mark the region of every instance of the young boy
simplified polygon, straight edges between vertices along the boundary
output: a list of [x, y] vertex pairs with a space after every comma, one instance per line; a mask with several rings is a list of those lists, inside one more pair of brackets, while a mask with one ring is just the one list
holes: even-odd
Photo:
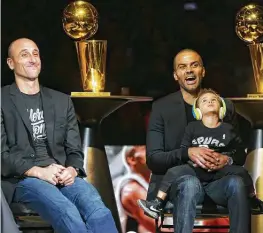
[[248, 196], [250, 200], [252, 211], [263, 211], [263, 202], [256, 197], [252, 179], [246, 170], [242, 166], [246, 156], [245, 149], [242, 145], [240, 137], [236, 134], [232, 125], [228, 123], [222, 122], [225, 115], [226, 109], [224, 101], [217, 93], [210, 89], [203, 89], [197, 98], [193, 107], [193, 114], [198, 121], [189, 123], [185, 131], [181, 146], [182, 148], [197, 147], [206, 147], [222, 154], [229, 156], [228, 163], [222, 168], [216, 171], [202, 169], [204, 168], [199, 167], [190, 160], [184, 169], [178, 169], [178, 167], [172, 167], [165, 174], [160, 186], [156, 199], [150, 201], [138, 200], [138, 204], [147, 214], [153, 218], [158, 219], [160, 213], [164, 205], [167, 194], [173, 181], [179, 177], [185, 175], [190, 175], [197, 176], [204, 185], [228, 175], [236, 175], [241, 177], [248, 191]]

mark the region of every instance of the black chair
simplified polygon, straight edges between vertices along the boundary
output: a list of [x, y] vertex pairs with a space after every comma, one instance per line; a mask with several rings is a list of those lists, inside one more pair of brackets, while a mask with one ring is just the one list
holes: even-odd
[[[214, 204], [210, 199], [205, 199], [204, 203], [202, 205], [198, 205], [197, 207], [197, 211], [196, 220], [201, 219], [206, 220], [210, 218], [228, 218], [229, 213], [227, 208], [219, 205]], [[157, 220], [155, 221], [156, 227], [156, 233], [161, 233], [163, 229], [168, 228], [173, 229], [173, 220], [172, 216], [173, 210], [174, 207], [172, 203], [168, 201], [160, 217], [161, 221]], [[229, 224], [225, 225], [219, 224], [221, 225], [217, 225], [209, 224], [205, 225], [201, 224], [196, 221], [194, 227], [194, 229], [229, 229]], [[262, 212], [258, 211], [259, 212], [255, 211], [250, 214], [255, 215], [259, 215], [263, 214]]]
[[[228, 216], [228, 209], [222, 206], [217, 205], [213, 203], [210, 201], [205, 201], [204, 204], [200, 205], [197, 206], [197, 215], [196, 220], [200, 219], [219, 218], [227, 218]], [[173, 230], [173, 220], [172, 216], [173, 210], [174, 207], [172, 203], [168, 201], [161, 215], [161, 221], [157, 220], [155, 221], [156, 225], [156, 233], [161, 232], [162, 232], [162, 229], [172, 228]], [[219, 225], [221, 226], [215, 225], [202, 225], [198, 224], [198, 221], [196, 221], [194, 227], [194, 229], [219, 229], [217, 228], [224, 229], [229, 229], [229, 225]]]
[[18, 226], [21, 231], [25, 232], [28, 230], [32, 231], [33, 230], [45, 230], [46, 233], [48, 229], [49, 230], [48, 232], [52, 233], [54, 232], [52, 226], [41, 218], [37, 213], [29, 208], [24, 204], [20, 203], [11, 203], [10, 206], [12, 212], [14, 216], [16, 222]]

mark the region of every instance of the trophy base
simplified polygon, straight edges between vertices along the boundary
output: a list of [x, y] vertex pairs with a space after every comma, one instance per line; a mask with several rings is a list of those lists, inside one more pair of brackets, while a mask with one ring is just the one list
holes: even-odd
[[263, 98], [263, 94], [247, 94], [247, 98], [251, 98], [255, 99], [259, 98]]
[[71, 97], [102, 97], [109, 96], [112, 94], [109, 92], [71, 92]]

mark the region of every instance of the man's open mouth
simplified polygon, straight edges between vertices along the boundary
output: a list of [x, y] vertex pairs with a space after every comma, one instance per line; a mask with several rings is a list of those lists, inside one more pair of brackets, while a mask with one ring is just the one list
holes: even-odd
[[185, 80], [188, 86], [189, 85], [195, 84], [197, 79], [196, 76], [188, 76]]

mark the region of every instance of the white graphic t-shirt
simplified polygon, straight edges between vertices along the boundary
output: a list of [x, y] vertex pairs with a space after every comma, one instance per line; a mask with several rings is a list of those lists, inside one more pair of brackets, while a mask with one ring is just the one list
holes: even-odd
[[27, 109], [28, 112], [29, 110], [29, 117], [31, 124], [33, 132], [33, 137], [34, 141], [39, 140], [45, 140], [46, 138], [46, 134], [44, 118], [43, 111], [38, 108], [34, 109], [30, 108], [32, 109]]

